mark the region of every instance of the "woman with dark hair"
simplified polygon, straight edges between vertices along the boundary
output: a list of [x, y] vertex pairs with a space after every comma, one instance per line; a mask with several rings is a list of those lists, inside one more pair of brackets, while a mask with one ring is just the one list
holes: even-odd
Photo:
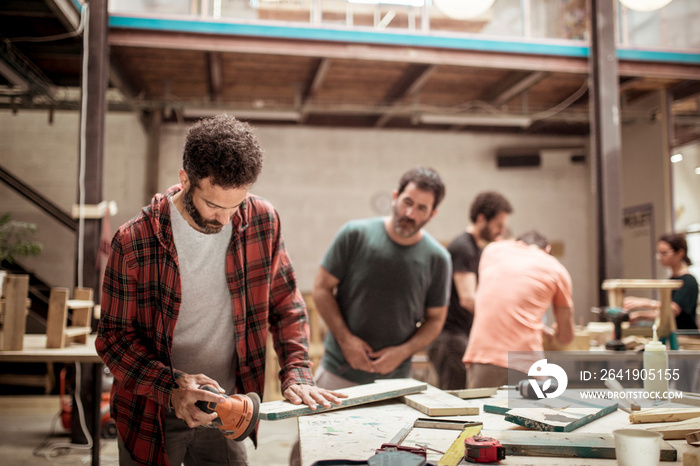
[[[670, 279], [681, 280], [684, 285], [680, 288], [672, 291], [672, 301], [671, 306], [675, 316], [678, 329], [698, 329], [696, 318], [696, 311], [698, 296], [698, 283], [695, 277], [689, 273], [689, 267], [692, 263], [687, 254], [688, 249], [685, 235], [669, 233], [661, 236], [657, 243], [657, 258], [662, 265], [670, 269], [671, 274]], [[630, 296], [624, 299], [624, 306], [625, 310], [631, 311], [630, 317], [632, 321], [654, 318], [658, 315], [659, 302], [651, 299]]]

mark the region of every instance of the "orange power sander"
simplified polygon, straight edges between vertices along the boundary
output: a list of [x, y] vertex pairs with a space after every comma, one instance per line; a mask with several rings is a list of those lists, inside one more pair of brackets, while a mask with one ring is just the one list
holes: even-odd
[[[201, 400], [194, 403], [198, 408], [208, 414], [216, 412], [218, 416], [211, 424], [218, 428], [226, 438], [232, 439], [236, 441], [241, 441], [250, 436], [258, 422], [259, 415], [260, 399], [256, 393], [252, 392], [245, 395], [236, 394], [231, 396], [223, 395], [227, 400], [223, 403], [217, 403]], [[200, 389], [209, 391], [218, 395], [222, 395], [219, 391], [210, 385], [202, 385]]]

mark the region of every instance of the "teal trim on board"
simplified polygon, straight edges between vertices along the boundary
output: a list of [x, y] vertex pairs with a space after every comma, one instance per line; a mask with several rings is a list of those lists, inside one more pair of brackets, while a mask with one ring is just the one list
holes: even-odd
[[[362, 43], [416, 47], [425, 47], [493, 52], [578, 57], [589, 57], [589, 47], [584, 45], [568, 45], [551, 43], [486, 39], [476, 39], [472, 37], [461, 37], [430, 35], [419, 33], [406, 33], [286, 26], [195, 20], [153, 18], [133, 16], [123, 16], [111, 14], [109, 18], [109, 27], [118, 28], [244, 36], [288, 39]], [[627, 60], [700, 64], [700, 53], [690, 53], [624, 49], [618, 49], [618, 59]]]

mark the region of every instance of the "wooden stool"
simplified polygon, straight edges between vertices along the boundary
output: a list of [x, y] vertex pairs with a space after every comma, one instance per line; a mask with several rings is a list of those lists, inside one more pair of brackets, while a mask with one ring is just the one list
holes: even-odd
[[29, 275], [10, 274], [5, 277], [3, 289], [3, 294], [4, 298], [0, 304], [3, 318], [2, 323], [2, 340], [0, 347], [3, 351], [19, 351], [23, 350], [23, 342], [26, 329], [26, 318], [31, 301], [28, 298]]
[[609, 306], [622, 308], [626, 290], [631, 289], [655, 289], [659, 290], [660, 311], [659, 322], [657, 329], [657, 334], [659, 338], [665, 338], [676, 332], [676, 321], [671, 306], [671, 294], [673, 289], [681, 288], [684, 283], [680, 280], [627, 279], [612, 279], [603, 281], [601, 288], [608, 291]]
[[[92, 288], [76, 288], [74, 299], [68, 299], [68, 292], [67, 288], [53, 287], [50, 294], [47, 324], [47, 348], [62, 348], [72, 342], [80, 344], [86, 344], [88, 335], [92, 332], [91, 324], [92, 312], [94, 305]], [[68, 308], [72, 310], [72, 325], [67, 327]]]

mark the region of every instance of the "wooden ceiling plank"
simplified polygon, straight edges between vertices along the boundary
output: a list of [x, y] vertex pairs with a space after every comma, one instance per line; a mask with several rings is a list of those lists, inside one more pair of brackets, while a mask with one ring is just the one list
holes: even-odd
[[542, 80], [550, 75], [551, 73], [539, 71], [530, 73], [508, 88], [502, 91], [502, 92], [490, 101], [493, 105], [498, 106], [505, 104], [515, 97], [521, 94]]
[[700, 94], [700, 82], [696, 80], [687, 80], [677, 84], [670, 89], [670, 92], [674, 100], [681, 100], [687, 97]]
[[303, 100], [305, 103], [308, 99], [313, 98], [326, 80], [332, 61], [332, 59], [322, 58], [319, 62], [314, 73], [311, 83], [306, 93], [304, 95]]
[[[411, 64], [389, 90], [385, 96], [384, 100], [388, 103], [400, 100], [406, 96], [413, 94], [412, 89], [420, 89], [422, 86], [430, 76], [434, 70], [434, 67], [430, 65], [418, 64]], [[418, 80], [422, 80], [421, 81], [417, 83]]]
[[[397, 82], [388, 91], [383, 100], [390, 104], [400, 101], [406, 97], [416, 95], [434, 73], [436, 69], [435, 65], [415, 64], [411, 64], [404, 72]], [[374, 127], [384, 127], [393, 117], [395, 113], [390, 109], [379, 117], [375, 123]]]

